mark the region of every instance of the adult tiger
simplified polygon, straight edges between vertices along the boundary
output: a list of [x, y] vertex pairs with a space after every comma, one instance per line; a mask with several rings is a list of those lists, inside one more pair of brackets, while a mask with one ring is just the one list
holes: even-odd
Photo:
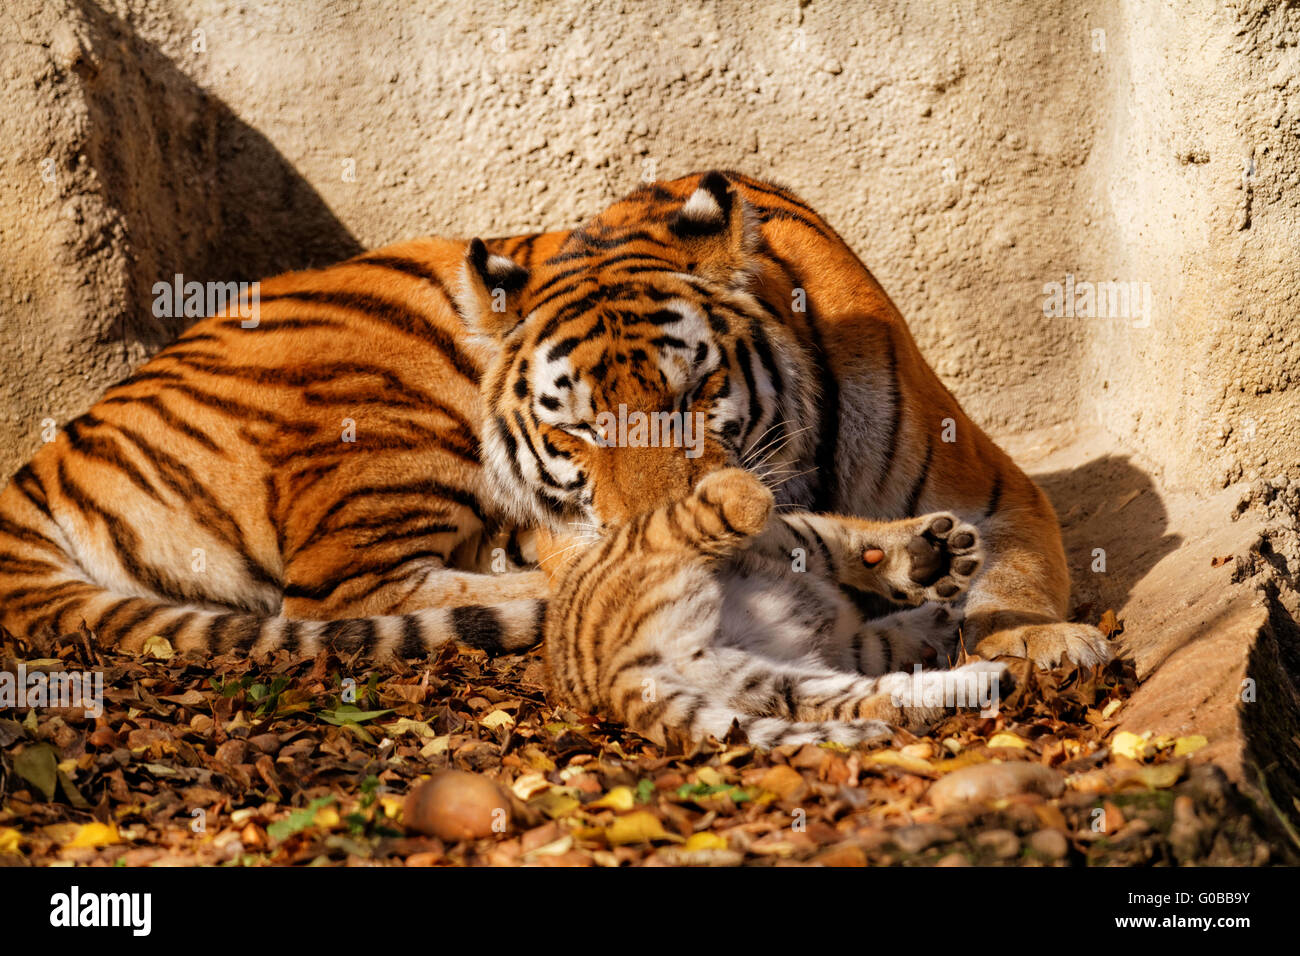
[[[309, 652], [325, 641], [378, 654], [415, 654], [453, 637], [492, 649], [520, 648], [537, 640], [547, 580], [540, 571], [481, 572], [501, 529], [622, 521], [687, 492], [702, 474], [733, 463], [768, 474], [784, 504], [889, 519], [944, 508], [978, 525], [988, 548], [987, 566], [966, 600], [966, 629], [981, 653], [1094, 663], [1109, 655], [1099, 630], [1063, 621], [1069, 583], [1055, 515], [1041, 492], [964, 414], [921, 357], [898, 312], [863, 265], [820, 217], [785, 189], [736, 174], [714, 172], [641, 188], [576, 231], [483, 243], [425, 239], [392, 246], [319, 271], [289, 274], [262, 283], [255, 326], [228, 312], [202, 320], [43, 447], [0, 495], [0, 624], [12, 632], [67, 632], [84, 621], [101, 642], [131, 648], [157, 633], [183, 649], [262, 651], [283, 645]], [[610, 447], [599, 416], [620, 407], [633, 411], [706, 415], [709, 425], [696, 454], [672, 447]], [[957, 442], [939, 441], [943, 420], [955, 422]]]

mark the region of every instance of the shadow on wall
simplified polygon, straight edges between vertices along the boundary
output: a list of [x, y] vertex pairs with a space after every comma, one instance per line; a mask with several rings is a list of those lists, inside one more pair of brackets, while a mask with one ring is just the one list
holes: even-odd
[[1032, 475], [1048, 496], [1060, 517], [1072, 582], [1072, 618], [1093, 622], [1108, 608], [1120, 611], [1134, 587], [1157, 563], [1181, 544], [1182, 536], [1166, 533], [1169, 518], [1156, 486], [1150, 475], [1123, 456], [1102, 456], [1069, 470]]
[[90, 36], [90, 48], [75, 66], [84, 84], [89, 111], [86, 152], [101, 181], [102, 194], [118, 214], [118, 223], [109, 225], [130, 262], [126, 302], [131, 304], [105, 332], [115, 338], [139, 341], [152, 351], [163, 346], [193, 322], [194, 318], [159, 318], [152, 315], [153, 285], [181, 272], [187, 281], [249, 281], [289, 270], [325, 265], [357, 254], [361, 246], [314, 189], [261, 133], [241, 121], [222, 101], [196, 84], [156, 47], [137, 36], [128, 23], [86, 0], [75, 0]]

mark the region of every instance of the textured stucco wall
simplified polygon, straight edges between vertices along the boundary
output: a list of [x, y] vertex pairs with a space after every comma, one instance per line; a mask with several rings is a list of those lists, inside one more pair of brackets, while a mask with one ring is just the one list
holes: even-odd
[[[506, 234], [575, 224], [650, 174], [666, 177], [726, 165], [787, 182], [820, 209], [858, 251], [908, 315], [922, 348], [975, 417], [1001, 436], [1076, 420], [1099, 424], [1166, 487], [1213, 489], [1230, 480], [1297, 471], [1300, 273], [1300, 8], [1266, 0], [1027, 2], [768, 2], [583, 4], [575, 2], [263, 2], [247, 0], [7, 0], [0, 15], [0, 473], [7, 474], [39, 443], [42, 419], [66, 420], [178, 330], [149, 314], [151, 284], [176, 272], [197, 280], [249, 279], [419, 234]], [[1043, 316], [1044, 282], [1131, 280], [1151, 288], [1151, 320]]]

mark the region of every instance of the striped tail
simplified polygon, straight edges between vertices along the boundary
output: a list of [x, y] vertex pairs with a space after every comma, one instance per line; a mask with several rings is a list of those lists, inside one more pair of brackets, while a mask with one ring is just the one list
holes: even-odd
[[[84, 622], [94, 636], [97, 646], [138, 653], [150, 637], [165, 637], [175, 649], [214, 655], [231, 652], [257, 654], [282, 648], [310, 655], [325, 647], [381, 658], [422, 656], [453, 639], [493, 653], [521, 650], [539, 643], [546, 602], [536, 598], [521, 598], [496, 604], [429, 608], [396, 615], [328, 620], [295, 619], [193, 601], [179, 605], [153, 595], [120, 593], [93, 580], [57, 542], [64, 536], [54, 521], [27, 508], [20, 511], [33, 522], [14, 520], [14, 508], [0, 509], [0, 625], [11, 634], [56, 639], [76, 632]], [[7, 504], [15, 493], [11, 484]]]
[[[373, 658], [420, 657], [453, 640], [495, 653], [528, 648], [539, 642], [546, 601], [522, 596], [498, 604], [433, 607], [383, 617], [312, 620], [280, 617], [253, 606], [229, 607], [194, 593], [184, 601], [170, 601], [140, 584], [114, 588], [95, 580], [65, 548], [66, 535], [52, 515], [40, 485], [25, 467], [0, 496], [0, 625], [11, 634], [53, 639], [76, 632], [85, 622], [99, 646], [139, 653], [150, 636], [163, 637], [181, 652], [258, 654], [282, 648], [309, 655], [328, 645], [345, 653], [363, 652]], [[118, 530], [108, 523], [110, 535]]]
[[423, 609], [399, 615], [327, 620], [307, 620], [165, 603], [154, 598], [117, 595], [73, 575], [25, 586], [14, 573], [14, 560], [0, 554], [0, 622], [10, 633], [48, 634], [56, 638], [75, 631], [84, 621], [100, 647], [138, 653], [150, 637], [164, 637], [178, 651], [196, 651], [208, 655], [236, 652], [256, 655], [280, 649], [310, 655], [326, 647], [345, 653], [361, 652], [375, 659], [420, 657], [453, 640], [496, 654], [532, 647], [540, 638], [545, 601], [534, 599], [515, 600], [497, 605]]
[[327, 646], [348, 654], [359, 651], [375, 659], [421, 657], [452, 639], [494, 654], [525, 649], [538, 642], [546, 602], [532, 598], [495, 605], [424, 609], [399, 615], [328, 620], [306, 620], [165, 603], [154, 598], [122, 596], [77, 577], [47, 578], [40, 585], [22, 583], [13, 558], [0, 554], [0, 622], [10, 633], [59, 636], [74, 632], [84, 621], [100, 647], [138, 653], [152, 636], [165, 638], [179, 651], [196, 651], [212, 655], [234, 652], [259, 654], [281, 649], [310, 655]]

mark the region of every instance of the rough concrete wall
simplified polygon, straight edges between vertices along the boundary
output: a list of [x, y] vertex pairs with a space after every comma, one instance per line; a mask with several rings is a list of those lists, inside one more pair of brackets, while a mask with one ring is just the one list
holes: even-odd
[[[11, 0], [0, 11], [0, 341], [0, 473], [9, 473], [39, 443], [41, 419], [67, 420], [182, 325], [150, 315], [151, 285], [178, 272], [197, 280], [249, 279], [418, 234], [504, 234], [573, 225], [642, 180], [729, 165], [794, 186], [847, 237], [907, 313], [923, 349], [976, 418], [1001, 435], [1082, 419], [1098, 422], [1165, 482], [1206, 489], [1231, 479], [1298, 469], [1296, 309], [1300, 10], [1266, 0], [1169, 4], [1096, 0], [1075, 4], [958, 2], [638, 4], [555, 2], [393, 4], [376, 0], [288, 3], [230, 0]], [[1082, 281], [1133, 280], [1152, 287], [1152, 322], [1043, 316], [1043, 285], [1071, 274]]]
[[1103, 278], [1135, 279], [1152, 284], [1154, 307], [1149, 328], [1134, 322], [1110, 322], [1093, 333], [1082, 379], [1082, 405], [1116, 437], [1139, 450], [1168, 488], [1295, 475], [1300, 459], [1300, 143], [1300, 10], [1295, 5], [1247, 0], [1231, 3], [1154, 4], [1135, 0], [1101, 11], [1095, 21], [1107, 30], [1105, 87], [1097, 92], [1107, 111], [1085, 171], [1103, 225], [1086, 267]]

